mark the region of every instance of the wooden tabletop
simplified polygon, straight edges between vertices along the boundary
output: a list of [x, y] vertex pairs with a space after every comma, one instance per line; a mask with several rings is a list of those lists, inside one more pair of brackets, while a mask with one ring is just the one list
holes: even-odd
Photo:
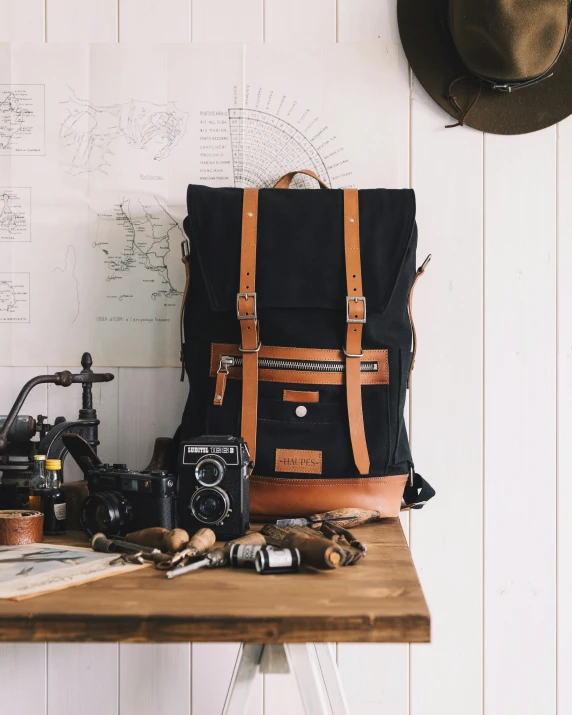
[[261, 575], [250, 569], [206, 569], [170, 580], [151, 567], [19, 602], [0, 600], [0, 641], [157, 642], [239, 641], [255, 643], [315, 642], [428, 642], [430, 638], [430, 617], [399, 519], [390, 519], [358, 528], [359, 538], [368, 545], [368, 556], [356, 565], [326, 572], [307, 570], [297, 574]]

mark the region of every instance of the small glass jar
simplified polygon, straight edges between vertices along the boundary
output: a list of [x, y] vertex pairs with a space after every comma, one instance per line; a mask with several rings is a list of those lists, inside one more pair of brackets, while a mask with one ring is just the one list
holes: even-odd
[[46, 468], [45, 473], [45, 486], [34, 490], [33, 495], [31, 493], [31, 506], [33, 496], [38, 498], [37, 507], [44, 515], [44, 534], [57, 536], [66, 533], [66, 496], [61, 488], [61, 460], [55, 460], [49, 459], [45, 461]]

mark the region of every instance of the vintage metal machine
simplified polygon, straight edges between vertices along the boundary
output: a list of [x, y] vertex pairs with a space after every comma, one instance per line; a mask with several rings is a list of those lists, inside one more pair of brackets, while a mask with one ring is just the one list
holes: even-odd
[[[21, 390], [8, 415], [0, 415], [0, 508], [26, 508], [29, 494], [28, 489], [32, 473], [32, 462], [34, 454], [45, 454], [48, 459], [64, 459], [68, 451], [62, 440], [62, 436], [67, 433], [80, 434], [96, 452], [99, 444], [98, 433], [99, 419], [93, 406], [92, 387], [93, 383], [110, 382], [115, 378], [112, 373], [95, 373], [90, 369], [93, 363], [91, 355], [86, 352], [81, 359], [82, 371], [76, 375], [68, 371], [57, 372], [52, 375], [40, 375], [29, 380]], [[47, 424], [47, 417], [40, 415], [35, 419], [31, 416], [19, 414], [22, 407], [30, 391], [38, 385], [48, 383], [66, 387], [74, 384], [82, 384], [82, 404], [77, 420], [68, 421], [63, 417], [57, 417], [53, 425]]]

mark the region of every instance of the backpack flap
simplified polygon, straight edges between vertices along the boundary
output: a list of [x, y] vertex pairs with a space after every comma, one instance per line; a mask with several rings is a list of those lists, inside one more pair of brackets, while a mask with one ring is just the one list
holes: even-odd
[[[258, 308], [311, 308], [343, 311], [346, 286], [344, 247], [343, 190], [291, 190], [261, 189], [259, 193], [256, 286]], [[235, 311], [240, 261], [240, 230], [242, 213], [243, 189], [218, 188], [190, 185], [188, 189], [188, 215], [183, 226], [194, 247], [213, 311]], [[359, 214], [363, 285], [368, 311], [383, 313], [389, 303], [413, 238], [415, 204], [413, 191], [372, 189], [359, 191]]]

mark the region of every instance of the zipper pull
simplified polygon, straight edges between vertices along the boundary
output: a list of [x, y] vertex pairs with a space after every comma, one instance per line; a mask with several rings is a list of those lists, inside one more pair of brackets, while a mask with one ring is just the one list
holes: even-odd
[[222, 356], [220, 360], [216, 378], [215, 394], [213, 402], [214, 406], [222, 406], [223, 403], [226, 386], [227, 377], [229, 373], [229, 367], [233, 366], [235, 358], [227, 356]]

